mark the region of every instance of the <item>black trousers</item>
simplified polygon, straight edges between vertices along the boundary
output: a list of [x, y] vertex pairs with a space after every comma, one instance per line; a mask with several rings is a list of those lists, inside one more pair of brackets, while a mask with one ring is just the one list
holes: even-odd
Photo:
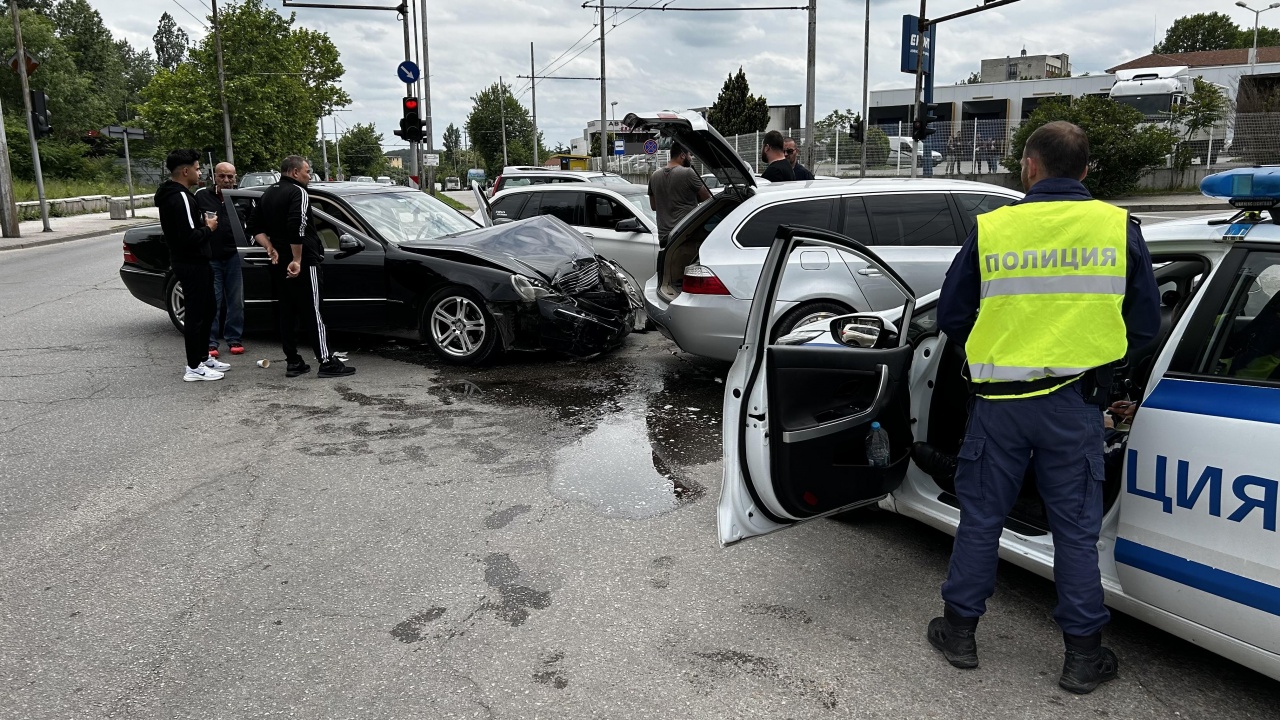
[[172, 270], [182, 286], [184, 298], [184, 335], [187, 366], [194, 369], [208, 357], [209, 339], [215, 308], [213, 271], [207, 262], [202, 264], [172, 263]]
[[304, 339], [311, 345], [318, 361], [323, 362], [329, 359], [330, 353], [327, 342], [327, 333], [320, 310], [321, 306], [323, 285], [323, 272], [318, 266], [303, 266], [299, 275], [294, 278], [287, 278], [283, 263], [271, 272], [274, 297], [276, 301], [283, 349], [288, 362], [294, 363], [303, 361], [297, 347], [298, 333], [300, 328]]

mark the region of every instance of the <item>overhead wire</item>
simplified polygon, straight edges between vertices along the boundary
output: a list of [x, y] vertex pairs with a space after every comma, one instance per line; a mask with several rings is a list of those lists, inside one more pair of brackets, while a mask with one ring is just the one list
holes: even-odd
[[204, 21], [191, 12], [188, 8], [177, 0], [172, 0], [172, 2], [194, 19], [201, 27], [207, 31], [210, 29], [208, 25], [206, 25]]

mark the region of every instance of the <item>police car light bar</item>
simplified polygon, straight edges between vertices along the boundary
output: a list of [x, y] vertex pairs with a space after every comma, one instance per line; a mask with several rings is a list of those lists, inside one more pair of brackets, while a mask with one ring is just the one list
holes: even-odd
[[1210, 197], [1225, 199], [1235, 208], [1243, 210], [1268, 210], [1280, 204], [1280, 166], [1259, 166], [1247, 168], [1238, 168], [1207, 176], [1200, 184], [1201, 193]]

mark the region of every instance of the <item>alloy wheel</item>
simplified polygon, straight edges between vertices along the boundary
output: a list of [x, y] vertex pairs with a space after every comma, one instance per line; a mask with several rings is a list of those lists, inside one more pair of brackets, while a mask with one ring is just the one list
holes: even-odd
[[476, 303], [466, 297], [453, 295], [448, 297], [437, 303], [431, 314], [431, 333], [436, 345], [444, 352], [455, 357], [464, 358], [473, 354], [483, 345], [488, 330], [483, 311]]

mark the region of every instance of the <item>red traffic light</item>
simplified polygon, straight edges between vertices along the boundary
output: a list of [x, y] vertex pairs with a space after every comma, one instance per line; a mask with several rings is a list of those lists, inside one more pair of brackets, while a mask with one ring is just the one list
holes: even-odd
[[405, 111], [416, 111], [418, 108], [418, 100], [415, 98], [405, 98], [403, 102], [403, 107]]

